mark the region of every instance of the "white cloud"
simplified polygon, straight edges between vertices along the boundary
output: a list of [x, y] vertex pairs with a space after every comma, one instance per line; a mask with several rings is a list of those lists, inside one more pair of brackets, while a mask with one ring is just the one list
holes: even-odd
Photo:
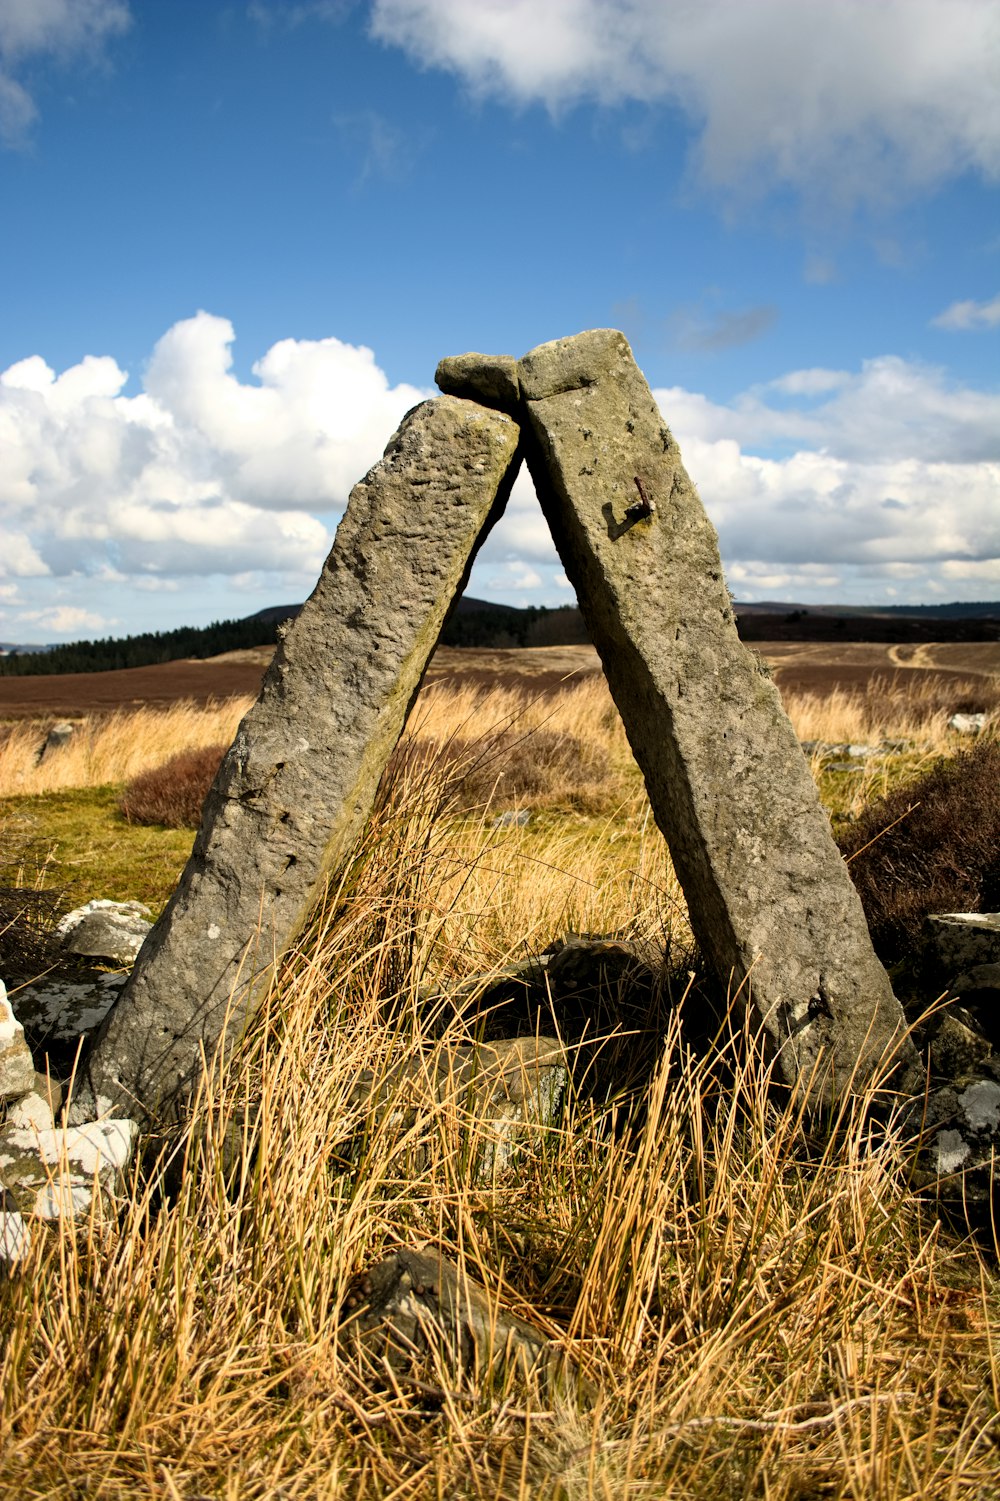
[[[816, 370], [790, 373], [723, 406], [678, 388], [654, 392], [716, 526], [732, 587], [751, 596], [761, 590], [805, 591], [807, 599], [850, 587], [870, 598], [873, 586], [890, 579], [912, 581], [916, 592], [930, 588], [932, 576], [947, 579], [989, 578], [1000, 551], [1000, 395], [951, 385], [940, 371], [890, 356], [868, 362], [856, 373]], [[772, 393], [783, 399], [779, 407], [770, 402]]]
[[953, 331], [995, 327], [1000, 326], [1000, 294], [988, 301], [978, 302], [971, 300], [955, 301], [932, 320], [932, 326]]
[[744, 195], [775, 185], [791, 186], [816, 202], [873, 203], [972, 169], [994, 178], [1000, 174], [1000, 26], [991, 0], [844, 0], [829, 5], [795, 0], [705, 0], [690, 5], [653, 0], [463, 0], [373, 0], [371, 31], [377, 39], [405, 48], [421, 65], [449, 69], [477, 94], [498, 96], [522, 105], [540, 101], [554, 111], [583, 101], [667, 103], [682, 110], [700, 132], [696, 159], [704, 184]]
[[131, 18], [126, 0], [0, 0], [0, 138], [11, 144], [19, 142], [38, 114], [34, 99], [17, 75], [25, 67], [36, 68], [40, 61], [51, 60], [63, 65], [76, 64], [82, 59], [97, 60], [107, 42], [128, 29]]
[[115, 624], [115, 617], [107, 617], [82, 608], [71, 606], [55, 606], [40, 610], [25, 610], [20, 612], [18, 621], [29, 624], [38, 625], [46, 631], [64, 635], [74, 633], [78, 636], [85, 630], [95, 631], [105, 629]]
[[59, 376], [37, 355], [0, 372], [0, 575], [92, 574], [108, 568], [157, 579], [181, 575], [234, 575], [262, 568], [298, 574], [304, 586], [315, 578], [329, 545], [328, 530], [313, 513], [340, 510], [351, 487], [377, 459], [404, 412], [425, 394], [407, 384], [391, 388], [370, 351], [333, 340], [282, 340], [253, 366], [256, 381], [243, 383], [232, 374], [230, 347], [235, 333], [227, 320], [201, 313], [169, 329], [154, 349], [140, 396], [122, 396], [128, 375], [109, 357], [88, 357]]

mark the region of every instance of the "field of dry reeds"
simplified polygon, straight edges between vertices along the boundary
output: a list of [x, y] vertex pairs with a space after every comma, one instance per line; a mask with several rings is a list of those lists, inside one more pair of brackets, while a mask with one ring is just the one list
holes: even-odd
[[[151, 1141], [114, 1216], [46, 1227], [0, 1294], [3, 1378], [0, 1493], [30, 1497], [530, 1498], [760, 1497], [966, 1500], [996, 1494], [1000, 1460], [1000, 1292], [995, 1241], [948, 1222], [909, 1185], [907, 1143], [889, 1102], [873, 1116], [862, 1099], [820, 1134], [797, 1098], [775, 1088], [756, 1037], [721, 1033], [713, 1050], [693, 1049], [685, 1029], [691, 941], [680, 892], [606, 689], [593, 681], [543, 698], [433, 686], [421, 698], [355, 865], [281, 968], [265, 1010], [228, 1067], [212, 1070], [185, 1126]], [[673, 979], [643, 1029], [607, 1041], [628, 1064], [621, 1088], [571, 1086], [558, 1121], [525, 1137], [513, 1165], [484, 1182], [470, 1176], [478, 1126], [457, 1095], [429, 1103], [419, 1131], [355, 1100], [356, 1076], [404, 1051], [434, 1055], [474, 1036], [477, 1023], [446, 1005], [449, 993], [570, 931], [615, 934], [664, 947]], [[351, 1282], [390, 1248], [426, 1243], [455, 1257], [497, 1301], [558, 1343], [580, 1369], [579, 1383], [492, 1379], [483, 1370], [430, 1360], [405, 1375], [361, 1366], [340, 1326]], [[98, 783], [122, 784], [186, 748], [228, 740], [244, 707], [235, 702], [208, 716], [189, 707], [92, 723], [64, 751], [35, 765], [41, 727], [14, 727], [0, 747], [0, 810], [46, 810], [57, 792], [113, 820], [124, 844], [135, 834], [110, 801], [86, 803]], [[889, 779], [955, 748], [939, 709], [880, 696], [787, 705], [803, 739], [915, 742], [917, 750], [885, 763]], [[871, 795], [870, 775], [831, 778], [819, 759], [816, 773], [842, 807]], [[528, 812], [528, 824], [497, 822], [510, 809]]]

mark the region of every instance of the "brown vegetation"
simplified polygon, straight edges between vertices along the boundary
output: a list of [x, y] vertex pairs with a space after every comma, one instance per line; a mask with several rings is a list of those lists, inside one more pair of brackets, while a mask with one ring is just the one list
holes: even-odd
[[174, 828], [186, 827], [195, 829], [200, 825], [203, 803], [228, 746], [223, 743], [180, 752], [170, 757], [166, 762], [131, 779], [126, 785], [119, 803], [120, 810], [128, 822]]
[[989, 738], [872, 803], [838, 838], [864, 906], [875, 947], [883, 961], [891, 963], [907, 957], [915, 948], [924, 918], [930, 913], [997, 910], [1000, 905], [1000, 742]]

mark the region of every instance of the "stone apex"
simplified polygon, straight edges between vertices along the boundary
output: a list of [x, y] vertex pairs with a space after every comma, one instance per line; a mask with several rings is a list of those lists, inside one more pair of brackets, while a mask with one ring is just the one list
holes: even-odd
[[521, 395], [525, 401], [538, 401], [575, 389], [583, 389], [599, 384], [604, 376], [617, 374], [625, 377], [637, 368], [627, 339], [621, 331], [609, 328], [597, 328], [540, 344], [525, 354], [517, 364]]
[[470, 352], [461, 355], [443, 358], [438, 364], [435, 374], [436, 384], [444, 394], [466, 398], [513, 415], [517, 413], [520, 402], [517, 359], [509, 355], [492, 355]]

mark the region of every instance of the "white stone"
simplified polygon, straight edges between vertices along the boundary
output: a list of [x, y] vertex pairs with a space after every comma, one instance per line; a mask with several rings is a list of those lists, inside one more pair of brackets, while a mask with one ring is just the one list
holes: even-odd
[[959, 1097], [958, 1102], [970, 1126], [977, 1131], [995, 1131], [1000, 1125], [1000, 1086], [993, 1081], [982, 1079], [969, 1086]]
[[28, 1092], [34, 1084], [35, 1070], [32, 1055], [25, 1040], [23, 1028], [15, 1016], [7, 996], [4, 984], [0, 980], [0, 1098], [8, 1099], [18, 1097]]
[[971, 1149], [959, 1131], [952, 1129], [939, 1131], [936, 1140], [936, 1168], [939, 1176], [947, 1176], [961, 1168], [971, 1154]]
[[48, 1099], [33, 1089], [9, 1107], [7, 1115], [7, 1125], [20, 1130], [43, 1131], [50, 1131], [54, 1129], [54, 1117]]
[[63, 1128], [35, 1129], [8, 1126], [0, 1130], [0, 1171], [22, 1210], [47, 1219], [89, 1212], [95, 1191], [112, 1198], [121, 1187], [123, 1174], [132, 1156], [138, 1134], [137, 1124], [125, 1117]]
[[988, 716], [984, 713], [956, 713], [948, 720], [948, 728], [960, 734], [978, 734], [984, 729]]
[[0, 1213], [0, 1262], [14, 1264], [24, 1259], [30, 1250], [31, 1240], [30, 1231], [21, 1214], [17, 1211], [3, 1209]]

